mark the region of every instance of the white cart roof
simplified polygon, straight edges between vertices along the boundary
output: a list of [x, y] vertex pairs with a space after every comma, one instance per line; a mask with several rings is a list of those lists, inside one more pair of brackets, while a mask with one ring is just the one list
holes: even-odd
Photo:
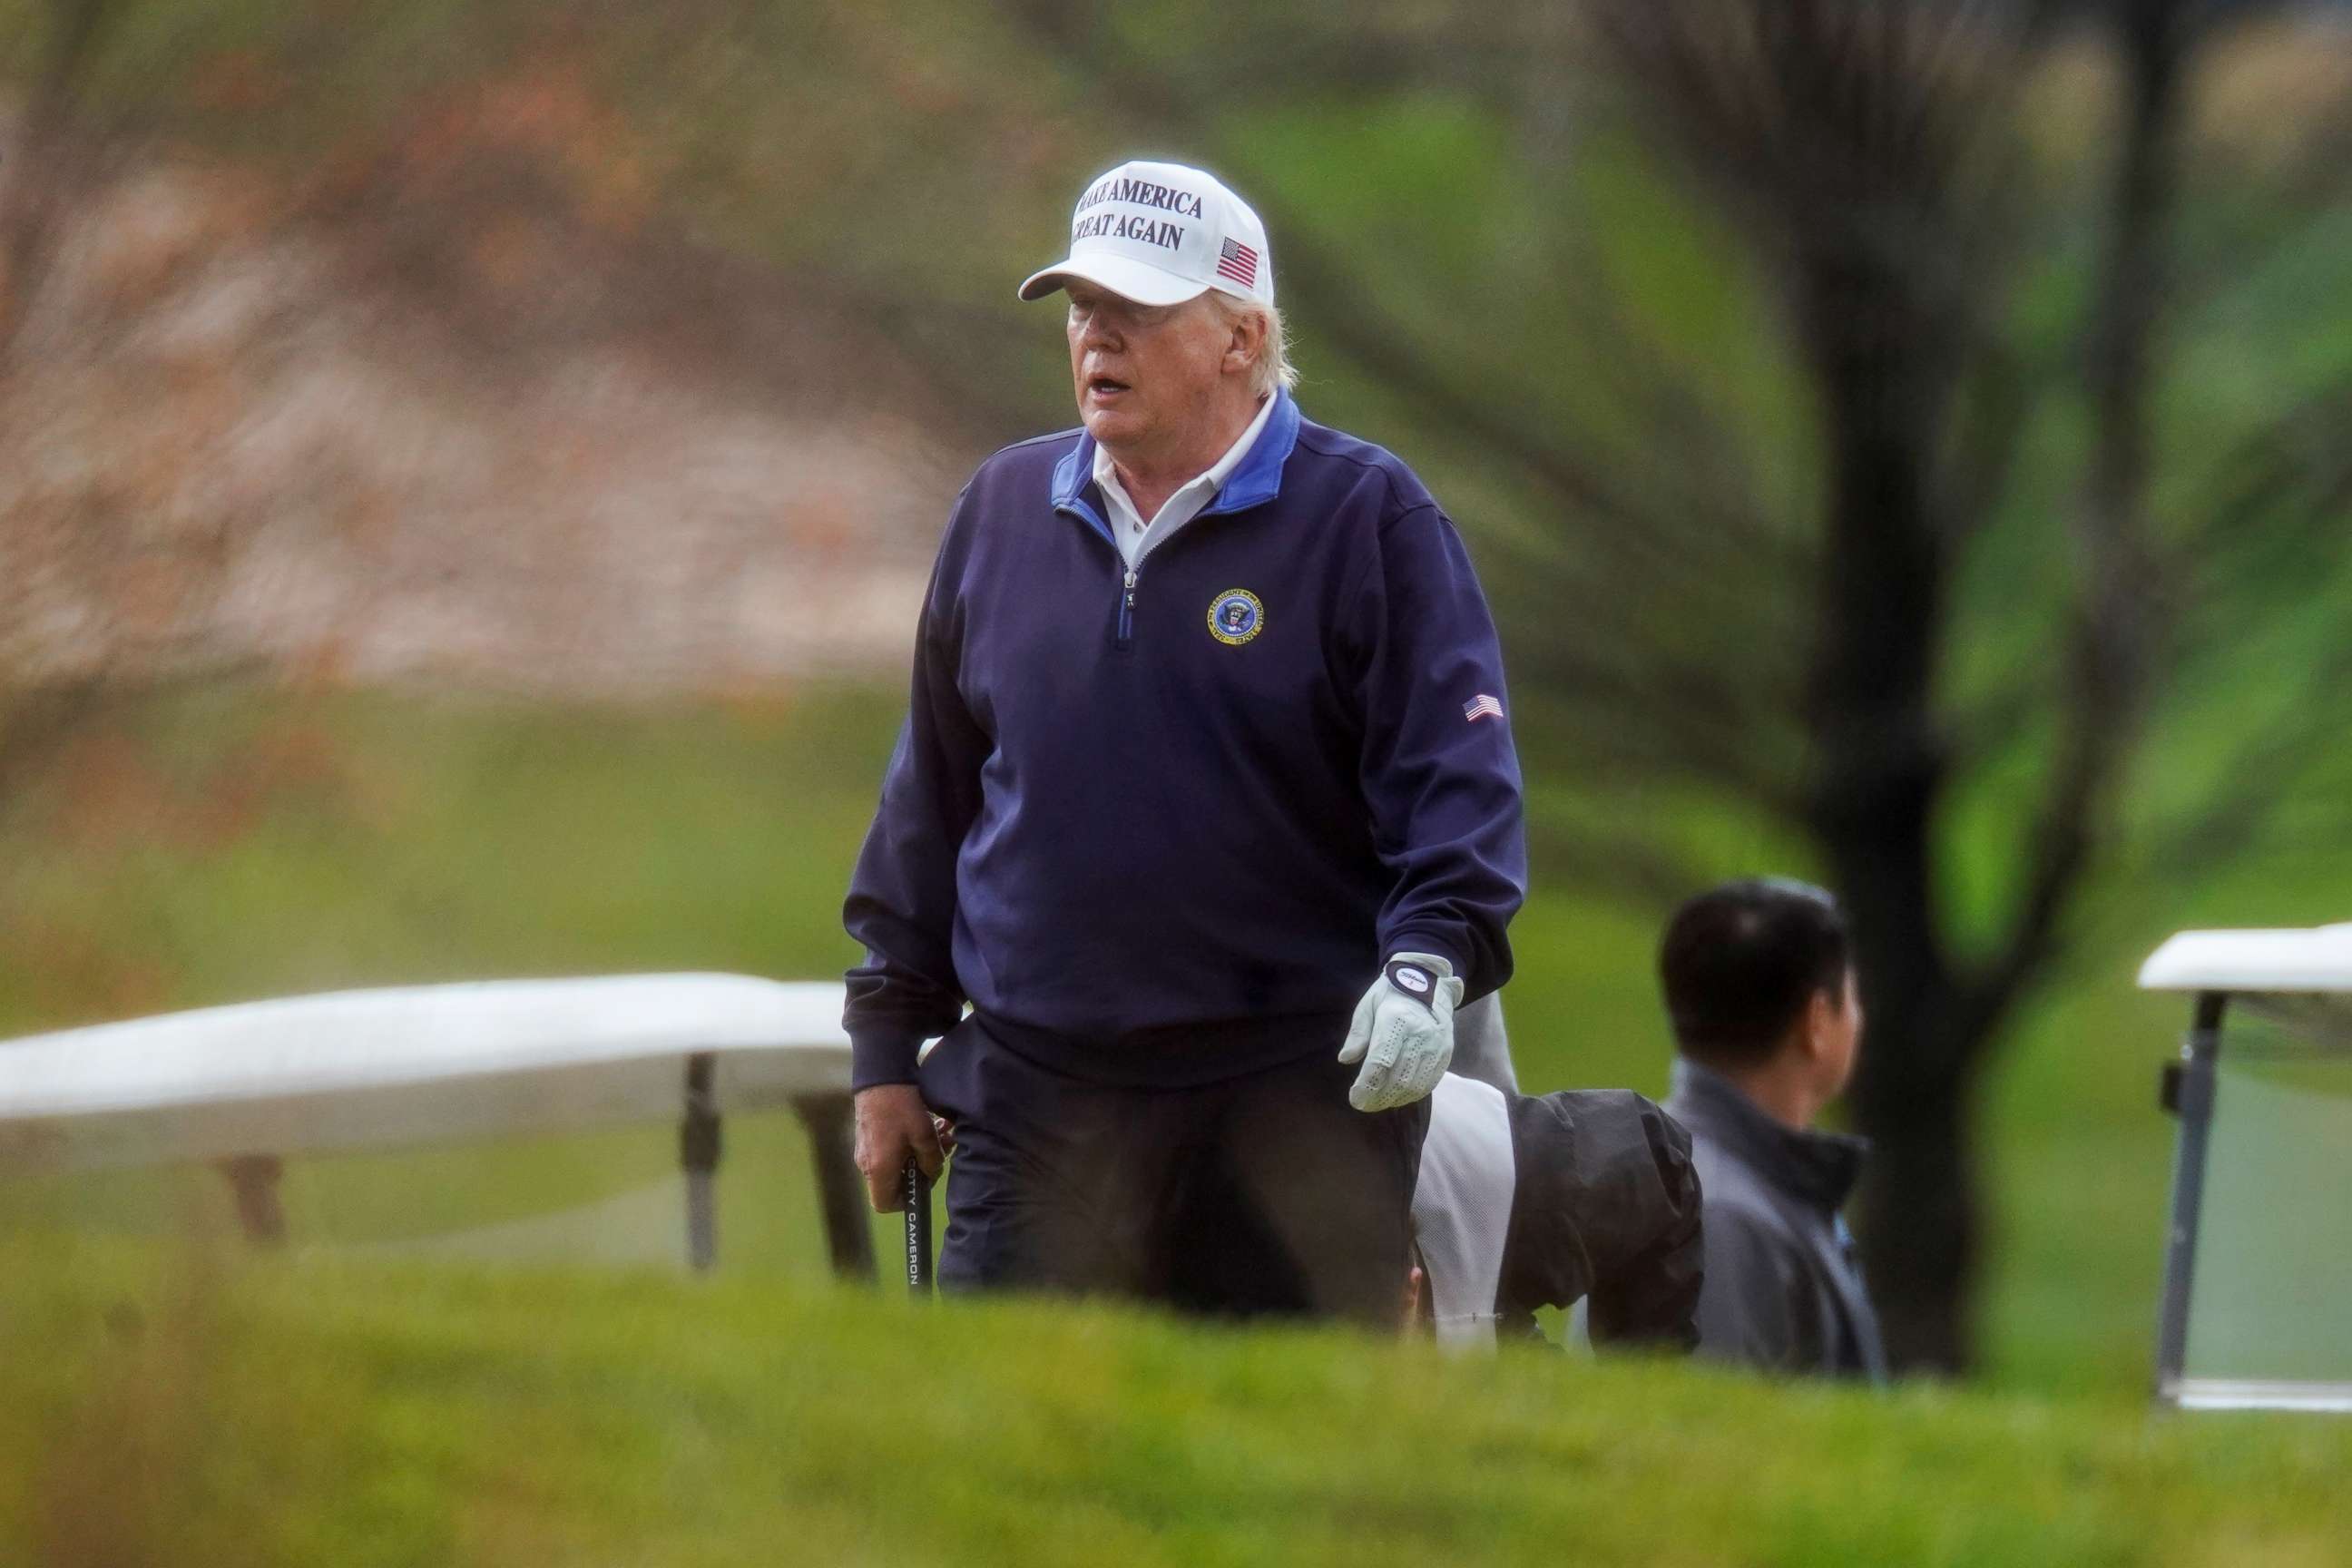
[[0, 1042], [0, 1173], [440, 1142], [680, 1115], [688, 1057], [710, 1052], [719, 1110], [770, 1106], [806, 1094], [847, 1092], [850, 1052], [841, 1024], [844, 986], [707, 973], [467, 984], [349, 992], [223, 1006]]
[[2352, 921], [2309, 929], [2182, 931], [2169, 939], [2145, 962], [2138, 976], [2139, 987], [2149, 990], [2206, 992], [2352, 992]]

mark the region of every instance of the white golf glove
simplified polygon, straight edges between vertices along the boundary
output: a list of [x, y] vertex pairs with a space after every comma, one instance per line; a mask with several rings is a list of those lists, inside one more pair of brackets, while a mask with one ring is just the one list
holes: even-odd
[[1432, 1093], [1445, 1071], [1453, 1055], [1454, 1011], [1465, 989], [1445, 958], [1402, 952], [1392, 955], [1380, 976], [1360, 1001], [1338, 1058], [1343, 1064], [1363, 1063], [1348, 1098], [1359, 1111], [1378, 1111], [1410, 1104]]

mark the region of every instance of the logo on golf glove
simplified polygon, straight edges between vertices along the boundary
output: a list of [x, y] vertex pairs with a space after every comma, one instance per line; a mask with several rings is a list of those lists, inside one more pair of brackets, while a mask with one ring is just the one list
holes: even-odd
[[1359, 1110], [1378, 1111], [1412, 1103], [1432, 1092], [1449, 1064], [1453, 1051], [1453, 1014], [1465, 987], [1445, 959], [1420, 953], [1394, 954], [1358, 1005], [1339, 1058], [1344, 1064], [1362, 1064], [1349, 1092], [1349, 1103]]
[[1386, 968], [1385, 974], [1390, 983], [1427, 1005], [1432, 1005], [1435, 978], [1431, 972], [1408, 960], [1391, 960]]

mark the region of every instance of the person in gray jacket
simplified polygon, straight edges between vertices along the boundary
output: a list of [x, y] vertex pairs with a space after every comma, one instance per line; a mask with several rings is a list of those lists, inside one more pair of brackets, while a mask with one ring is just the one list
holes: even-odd
[[1780, 1372], [1853, 1376], [1884, 1383], [1887, 1372], [1876, 1318], [1841, 1211], [1867, 1149], [1863, 1140], [1813, 1129], [1818, 1113], [1846, 1087], [1857, 1058], [1864, 1024], [1846, 921], [1834, 897], [1819, 888], [1778, 879], [1735, 881], [1689, 900], [1672, 917], [1662, 943], [1658, 968], [1679, 1057], [1665, 1110], [1690, 1131], [1701, 1188], [1705, 1279], [1697, 1309], [1700, 1354]]

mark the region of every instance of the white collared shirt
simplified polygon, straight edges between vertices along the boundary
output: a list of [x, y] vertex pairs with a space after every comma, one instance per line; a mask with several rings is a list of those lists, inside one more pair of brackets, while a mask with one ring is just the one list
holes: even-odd
[[1255, 446], [1276, 405], [1276, 397], [1269, 395], [1262, 403], [1256, 416], [1215, 464], [1172, 493], [1147, 525], [1121, 484], [1109, 453], [1097, 443], [1094, 453], [1093, 476], [1105, 499], [1112, 535], [1129, 569], [1133, 570], [1150, 551], [1164, 542], [1205, 509]]

